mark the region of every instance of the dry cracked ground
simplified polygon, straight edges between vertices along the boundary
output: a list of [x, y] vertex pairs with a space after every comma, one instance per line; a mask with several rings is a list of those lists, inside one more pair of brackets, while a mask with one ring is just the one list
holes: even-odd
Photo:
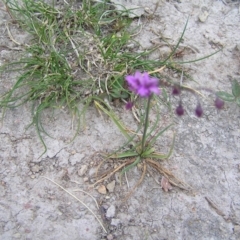
[[[48, 148], [47, 152], [39, 158], [43, 149], [34, 127], [27, 128], [31, 120], [30, 104], [8, 110], [0, 131], [0, 239], [79, 239], [83, 240], [114, 239], [122, 240], [205, 239], [219, 240], [223, 239], [240, 240], [240, 108], [233, 104], [225, 104], [224, 110], [218, 111], [213, 107], [213, 100], [209, 95], [203, 100], [204, 116], [199, 119], [192, 114], [196, 103], [194, 96], [186, 94], [182, 97], [186, 107], [186, 115], [175, 119], [176, 142], [172, 156], [162, 164], [176, 176], [191, 187], [190, 192], [175, 187], [170, 191], [164, 192], [158, 183], [161, 177], [154, 172], [146, 176], [143, 183], [127, 201], [123, 202], [124, 196], [130, 191], [141, 175], [141, 167], [134, 168], [122, 177], [121, 184], [118, 174], [101, 183], [108, 188], [106, 194], [100, 194], [105, 189], [98, 189], [99, 185], [92, 187], [95, 171], [101, 159], [96, 153], [100, 151], [113, 151], [124, 142], [124, 139], [112, 122], [98, 113], [94, 107], [89, 109], [86, 116], [87, 128], [79, 133], [74, 142], [68, 143], [73, 134], [71, 115], [64, 110], [56, 112], [53, 119], [51, 113], [45, 112], [43, 122], [54, 138], [44, 137]], [[151, 57], [157, 59], [170, 51], [163, 39], [167, 39], [173, 45], [177, 43], [188, 17], [188, 24], [181, 47], [186, 49], [178, 58], [182, 61], [197, 59], [212, 53], [220, 48], [224, 49], [206, 60], [184, 65], [199, 85], [216, 90], [230, 91], [232, 79], [240, 79], [240, 1], [219, 0], [175, 1], [161, 1], [155, 12], [155, 1], [133, 0], [121, 2], [125, 4], [132, 4], [142, 7], [146, 14], [154, 11], [153, 18], [140, 17], [134, 20], [143, 26], [137, 38], [144, 48], [150, 48], [154, 44], [158, 44], [159, 51]], [[17, 58], [21, 47], [16, 45], [9, 37], [6, 25], [10, 20], [2, 2], [0, 2], [0, 62], [3, 64]], [[21, 44], [28, 42], [28, 36], [15, 25], [9, 24], [12, 35]], [[1, 76], [1, 93], [10, 88], [17, 74], [9, 73]], [[172, 136], [171, 131], [159, 140], [156, 148], [161, 151], [167, 151]], [[128, 124], [136, 124], [131, 114], [126, 112], [123, 105], [116, 109], [119, 116]], [[98, 217], [104, 226], [106, 233], [96, 219], [80, 202], [50, 180], [54, 181], [85, 203]], [[104, 164], [105, 169], [119, 162]], [[181, 75], [175, 73], [174, 77], [177, 82]], [[172, 98], [173, 108], [177, 103], [177, 99]], [[159, 124], [165, 124], [163, 115]], [[93, 198], [98, 201], [98, 208]]]

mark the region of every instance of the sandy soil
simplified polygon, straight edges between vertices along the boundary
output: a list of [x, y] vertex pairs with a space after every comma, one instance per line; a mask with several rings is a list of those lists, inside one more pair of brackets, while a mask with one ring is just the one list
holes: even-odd
[[[149, 174], [142, 184], [127, 202], [122, 202], [125, 195], [130, 191], [141, 175], [141, 169], [135, 168], [129, 172], [120, 185], [119, 174], [102, 183], [106, 186], [115, 180], [115, 186], [108, 186], [110, 191], [103, 195], [98, 192], [99, 185], [91, 189], [96, 168], [101, 159], [95, 152], [102, 151], [113, 151], [125, 141], [113, 123], [99, 115], [93, 107], [87, 113], [87, 128], [79, 133], [74, 142], [68, 143], [74, 133], [71, 129], [72, 120], [68, 112], [61, 111], [56, 112], [54, 121], [47, 111], [43, 117], [44, 123], [54, 138], [44, 138], [49, 150], [40, 158], [43, 148], [34, 127], [26, 129], [31, 120], [31, 111], [28, 104], [8, 111], [0, 130], [1, 143], [0, 148], [0, 239], [68, 239], [97, 240], [102, 239], [135, 240], [152, 239], [156, 240], [171, 239], [210, 239], [214, 240], [227, 239], [240, 240], [240, 109], [234, 104], [226, 104], [224, 110], [218, 112], [213, 105], [213, 100], [210, 96], [203, 100], [204, 116], [200, 120], [194, 116], [193, 110], [196, 104], [195, 97], [186, 93], [182, 99], [187, 112], [183, 117], [175, 119], [176, 143], [174, 153], [163, 164], [185, 183], [191, 186], [192, 191], [185, 191], [175, 187], [170, 192], [164, 192]], [[199, 62], [183, 65], [200, 85], [215, 90], [230, 90], [233, 78], [239, 81], [240, 51], [240, 1], [199, 0], [195, 1], [163, 1], [151, 19], [142, 17], [136, 21], [144, 26], [137, 38], [145, 49], [159, 43], [159, 51], [151, 58], [160, 58], [169, 50], [164, 43], [164, 38], [174, 45], [179, 38], [189, 16], [189, 21], [181, 48], [185, 45], [184, 55], [179, 57], [179, 61], [191, 60], [205, 56], [223, 47], [222, 51], [208, 59]], [[19, 49], [9, 38], [5, 24], [11, 20], [4, 10], [4, 5], [0, 1], [0, 63], [10, 62], [18, 57]], [[101, 220], [107, 230], [107, 234], [91, 213], [79, 202], [52, 182], [43, 177], [53, 180], [87, 204]], [[14, 25], [9, 25], [13, 36], [22, 44], [28, 42], [28, 36]], [[16, 74], [1, 75], [1, 93], [9, 89]], [[132, 0], [132, 4], [141, 6], [150, 12], [154, 10], [154, 1]], [[126, 113], [122, 105], [116, 111], [127, 124], [134, 123], [130, 113]], [[158, 141], [157, 150], [166, 151], [171, 132]], [[79, 190], [84, 190], [98, 200], [99, 210], [92, 198]], [[155, 180], [160, 181], [160, 176], [154, 173]], [[177, 99], [172, 98], [173, 106], [177, 105]], [[179, 74], [175, 74], [176, 82], [180, 78]], [[103, 167], [107, 168], [115, 163], [109, 163]]]

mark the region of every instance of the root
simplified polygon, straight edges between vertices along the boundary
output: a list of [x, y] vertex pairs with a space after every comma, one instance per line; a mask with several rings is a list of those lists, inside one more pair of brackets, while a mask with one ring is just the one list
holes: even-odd
[[157, 162], [151, 159], [146, 159], [145, 161], [152, 167], [158, 171], [161, 174], [168, 179], [168, 180], [171, 184], [180, 188], [180, 189], [187, 190], [187, 191], [192, 188], [191, 187], [173, 175], [172, 172], [171, 172], [162, 166]]
[[[123, 202], [127, 201], [132, 195], [134, 191], [138, 188], [143, 181], [147, 171], [147, 165], [148, 165], [154, 169], [159, 173], [165, 177], [172, 185], [184, 190], [188, 191], [192, 188], [190, 186], [186, 184], [178, 178], [174, 176], [172, 172], [168, 170], [164, 167], [158, 162], [148, 158], [149, 159], [145, 159], [142, 161], [143, 165], [143, 169], [141, 177], [133, 188], [126, 196], [123, 200]], [[135, 162], [135, 158], [131, 158], [117, 167], [113, 169], [111, 169], [102, 174], [100, 177], [92, 186], [94, 186], [99, 183], [104, 181], [104, 180], [108, 179], [117, 172], [121, 170], [127, 166]], [[104, 161], [99, 165], [99, 166], [97, 170], [98, 173], [100, 167]]]
[[138, 187], [139, 187], [143, 180], [146, 174], [147, 168], [147, 166], [145, 162], [143, 164], [143, 171], [141, 177], [137, 183], [134, 187], [127, 195], [124, 199], [123, 202], [127, 201], [129, 198], [133, 193], [136, 189]]
[[128, 161], [124, 163], [112, 170], [112, 169], [103, 174], [102, 175], [99, 180], [94, 183], [93, 186], [94, 186], [99, 183], [111, 177], [112, 175], [126, 166], [134, 162], [135, 160], [136, 159], [132, 159], [128, 160]]

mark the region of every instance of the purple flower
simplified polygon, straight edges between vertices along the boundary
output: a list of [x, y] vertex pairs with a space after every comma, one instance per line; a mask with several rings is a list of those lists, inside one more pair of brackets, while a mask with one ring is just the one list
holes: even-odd
[[126, 81], [128, 82], [129, 88], [129, 89], [142, 97], [149, 97], [152, 93], [159, 94], [160, 94], [160, 89], [158, 88], [159, 80], [156, 78], [152, 77], [151, 78], [147, 72], [141, 73], [137, 71], [134, 75], [129, 75], [125, 77]]
[[203, 114], [203, 110], [199, 102], [195, 110], [195, 113], [197, 117], [201, 117]]
[[175, 95], [179, 95], [180, 93], [181, 92], [179, 87], [175, 86], [174, 86], [172, 90], [172, 94]]
[[217, 97], [215, 100], [215, 104], [216, 108], [221, 109], [222, 109], [224, 105], [224, 101]]
[[178, 116], [182, 116], [184, 113], [184, 109], [181, 103], [179, 103], [179, 105], [176, 109], [176, 113]]
[[127, 102], [126, 107], [125, 105], [126, 110], [128, 110], [132, 109], [132, 108], [134, 104], [133, 102]]

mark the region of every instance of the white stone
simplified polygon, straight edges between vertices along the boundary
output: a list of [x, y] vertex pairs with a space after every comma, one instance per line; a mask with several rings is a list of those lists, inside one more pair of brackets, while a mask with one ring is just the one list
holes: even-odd
[[111, 205], [108, 209], [106, 213], [106, 217], [109, 218], [113, 218], [115, 216], [116, 210], [115, 206], [113, 205]]
[[87, 171], [88, 167], [87, 165], [82, 165], [80, 169], [78, 170], [78, 174], [79, 176], [83, 176]]
[[113, 181], [108, 184], [107, 183], [107, 188], [110, 193], [114, 192], [115, 184], [115, 180], [113, 180]]

